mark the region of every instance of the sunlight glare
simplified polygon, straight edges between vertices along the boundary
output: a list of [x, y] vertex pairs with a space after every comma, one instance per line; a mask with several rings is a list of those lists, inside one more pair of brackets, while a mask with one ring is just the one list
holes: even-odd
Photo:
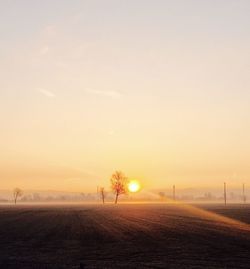
[[131, 181], [128, 185], [128, 188], [130, 192], [134, 193], [139, 191], [141, 187], [139, 183], [140, 182], [135, 181]]

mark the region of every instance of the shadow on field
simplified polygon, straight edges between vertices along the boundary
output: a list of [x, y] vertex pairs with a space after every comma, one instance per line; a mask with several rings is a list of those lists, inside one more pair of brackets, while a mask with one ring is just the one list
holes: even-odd
[[201, 268], [220, 269], [224, 268], [241, 269], [249, 269], [250, 259], [249, 253], [250, 245], [250, 207], [237, 205], [224, 207], [216, 205], [196, 206], [173, 204], [121, 204], [116, 206], [112, 205], [96, 205], [42, 206], [24, 206], [16, 207], [0, 206], [0, 269], [26, 269], [37, 268], [72, 269], [111, 268], [115, 269], [122, 268], [135, 268], [197, 269]]

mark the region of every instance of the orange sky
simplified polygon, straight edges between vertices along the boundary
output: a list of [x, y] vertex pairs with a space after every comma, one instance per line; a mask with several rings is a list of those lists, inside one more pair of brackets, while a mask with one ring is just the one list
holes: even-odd
[[248, 12], [250, 5], [249, 1], [207, 1], [202, 3], [198, 1], [129, 1], [124, 4], [109, 0], [104, 6], [102, 1], [50, 1], [37, 4], [31, 1], [3, 3], [0, 13], [2, 21], [0, 51], [0, 135], [0, 189], [11, 189], [16, 186], [32, 189], [50, 189], [76, 191], [94, 191], [97, 185], [109, 186], [109, 177], [115, 169], [123, 170], [130, 178], [141, 180], [146, 188], [169, 187], [174, 183], [182, 187], [207, 186], [219, 186], [225, 181], [235, 186], [243, 182], [250, 184], [250, 148], [249, 75], [250, 21]]

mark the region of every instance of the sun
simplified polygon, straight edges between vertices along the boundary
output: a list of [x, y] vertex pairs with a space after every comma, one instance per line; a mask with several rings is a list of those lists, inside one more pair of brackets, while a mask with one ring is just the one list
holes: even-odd
[[128, 185], [128, 189], [130, 193], [131, 192], [134, 193], [139, 191], [141, 187], [139, 182], [135, 181], [130, 181]]

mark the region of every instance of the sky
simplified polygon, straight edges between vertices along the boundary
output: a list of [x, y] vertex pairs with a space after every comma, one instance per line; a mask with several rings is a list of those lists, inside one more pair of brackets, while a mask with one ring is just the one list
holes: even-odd
[[79, 191], [95, 191], [97, 186], [110, 187], [109, 179], [114, 170], [121, 170], [131, 179], [139, 180], [145, 189], [167, 187], [175, 184], [180, 187], [220, 187], [225, 181], [232, 186], [240, 186], [243, 182], [250, 185], [250, 108], [250, 0], [213, 0], [209, 1], [191, 0], [104, 0], [68, 1], [0, 0], [0, 189], [12, 189], [17, 186], [24, 189]]

